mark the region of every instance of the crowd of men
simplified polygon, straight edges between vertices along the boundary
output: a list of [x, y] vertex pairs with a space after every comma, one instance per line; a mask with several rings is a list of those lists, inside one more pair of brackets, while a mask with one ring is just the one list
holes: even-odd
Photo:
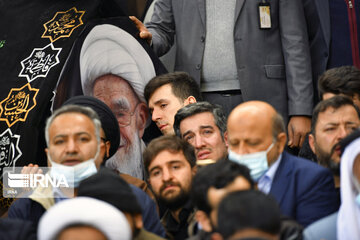
[[[157, 75], [152, 60], [138, 42], [122, 29], [108, 23], [96, 25], [86, 36], [79, 52], [79, 79], [83, 95], [69, 98], [47, 118], [45, 130], [47, 165], [51, 169], [46, 174], [57, 180], [65, 176], [68, 187], [52, 187], [36, 186], [28, 196], [16, 199], [9, 208], [6, 217], [0, 219], [0, 239], [117, 239], [232, 240], [241, 239], [356, 239], [360, 233], [360, 71], [356, 66], [360, 66], [359, 53], [352, 54], [352, 63], [347, 57], [347, 52], [340, 54], [334, 47], [341, 39], [332, 33], [334, 41], [322, 70], [312, 47], [325, 39], [309, 30], [323, 31], [318, 17], [318, 25], [309, 26], [307, 21], [314, 16], [315, 4], [305, 0], [280, 1], [263, 1], [255, 5], [250, 1], [186, 1], [156, 0], [151, 20], [145, 25], [134, 17], [130, 17], [139, 30], [139, 37], [146, 40], [158, 57], [165, 54], [177, 40], [175, 70], [182, 70]], [[42, 173], [35, 161], [22, 169], [23, 173]], [[335, 3], [330, 3], [331, 20], [335, 20]], [[343, 66], [340, 56], [354, 66]], [[146, 130], [150, 132], [150, 141], [143, 138]], [[335, 31], [337, 24], [330, 28]]]

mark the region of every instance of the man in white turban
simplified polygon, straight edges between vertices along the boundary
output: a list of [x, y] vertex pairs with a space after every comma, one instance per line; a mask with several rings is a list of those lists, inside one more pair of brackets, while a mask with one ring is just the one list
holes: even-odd
[[337, 220], [337, 237], [339, 240], [346, 239], [355, 239], [359, 238], [360, 234], [360, 138], [358, 138], [351, 143], [351, 144], [347, 146], [343, 155], [341, 159], [341, 170], [340, 174], [341, 178], [341, 204]]
[[144, 88], [147, 82], [156, 74], [152, 60], [138, 41], [131, 35], [118, 27], [108, 24], [103, 24], [94, 27], [87, 36], [82, 46], [80, 56], [80, 68], [81, 82], [84, 94], [96, 97], [106, 103], [116, 116], [120, 127], [121, 144], [115, 155], [107, 161], [106, 166], [140, 179], [144, 179], [144, 173], [142, 157], [142, 153], [145, 146], [141, 139], [148, 121], [148, 109], [144, 97]]
[[80, 197], [60, 202], [48, 210], [41, 218], [38, 228], [38, 240], [63, 239], [84, 239], [89, 240], [93, 239], [124, 240], [131, 240], [131, 229], [124, 214], [118, 209], [106, 202], [87, 197]]

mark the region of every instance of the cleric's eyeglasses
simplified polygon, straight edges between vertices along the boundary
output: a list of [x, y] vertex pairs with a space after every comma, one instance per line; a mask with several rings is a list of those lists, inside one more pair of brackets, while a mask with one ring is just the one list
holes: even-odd
[[135, 107], [133, 111], [131, 112], [127, 110], [121, 109], [115, 113], [115, 115], [117, 119], [119, 126], [120, 127], [125, 127], [131, 124], [131, 118], [134, 114], [137, 107], [140, 103], [141, 102], [138, 102]]

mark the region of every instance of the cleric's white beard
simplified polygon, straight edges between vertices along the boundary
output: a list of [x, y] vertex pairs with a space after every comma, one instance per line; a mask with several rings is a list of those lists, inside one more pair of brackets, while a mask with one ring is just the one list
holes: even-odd
[[[143, 172], [142, 155], [141, 144], [141, 140], [137, 132], [134, 134], [134, 138], [130, 147], [128, 151], [123, 155], [118, 151], [110, 158], [106, 161], [106, 167], [110, 168], [111, 169], [115, 169], [122, 173], [128, 174], [134, 177], [138, 178], [142, 180], [144, 179]], [[121, 142], [126, 141], [123, 139], [121, 139]]]

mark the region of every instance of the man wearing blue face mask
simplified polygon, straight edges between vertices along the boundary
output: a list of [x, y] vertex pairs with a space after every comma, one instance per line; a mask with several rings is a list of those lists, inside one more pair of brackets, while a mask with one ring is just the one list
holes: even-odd
[[336, 211], [339, 207], [336, 197], [336, 193], [332, 176], [330, 171], [310, 161], [296, 157], [283, 151], [287, 140], [283, 118], [272, 106], [264, 102], [258, 101], [249, 101], [239, 105], [233, 110], [229, 116], [227, 125], [228, 133], [229, 159], [233, 161], [246, 165], [250, 170], [251, 175], [260, 190], [275, 197], [279, 204], [283, 214], [293, 218], [299, 223], [305, 226], [315, 221]]
[[65, 198], [76, 196], [78, 186], [81, 181], [97, 172], [103, 160], [106, 151], [105, 144], [100, 139], [101, 123], [99, 118], [95, 111], [88, 107], [72, 105], [68, 105], [62, 107], [55, 111], [51, 117], [47, 120], [45, 131], [45, 136], [47, 144], [45, 151], [48, 157], [48, 166], [52, 167], [49, 172], [52, 177], [57, 178], [64, 177], [70, 188], [61, 188], [37, 186], [28, 199], [20, 199], [13, 204], [10, 208], [9, 213], [9, 218], [19, 218], [33, 221], [35, 226], [43, 213], [57, 202]]

